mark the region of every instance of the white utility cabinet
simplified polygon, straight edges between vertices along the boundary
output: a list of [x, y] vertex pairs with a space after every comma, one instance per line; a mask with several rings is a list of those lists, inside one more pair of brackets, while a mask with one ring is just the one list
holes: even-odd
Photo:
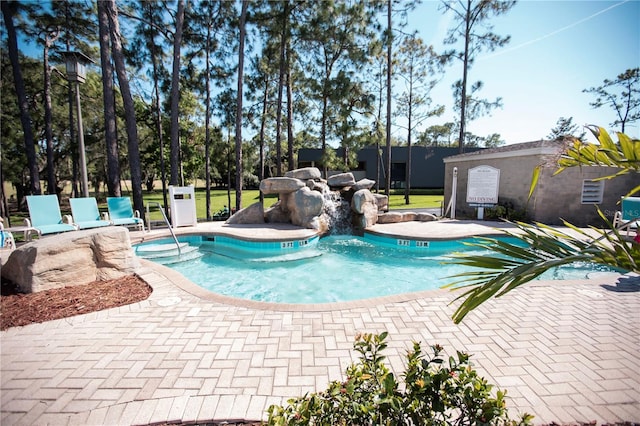
[[169, 186], [170, 204], [170, 208], [172, 227], [175, 228], [182, 226], [196, 226], [197, 223], [196, 207], [194, 185], [185, 187]]

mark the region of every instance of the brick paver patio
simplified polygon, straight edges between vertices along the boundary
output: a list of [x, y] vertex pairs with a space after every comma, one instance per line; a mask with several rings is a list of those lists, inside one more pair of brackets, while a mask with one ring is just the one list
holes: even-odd
[[270, 404], [281, 404], [291, 397], [326, 388], [329, 381], [341, 379], [345, 367], [355, 359], [352, 347], [356, 333], [389, 331], [388, 361], [396, 371], [403, 371], [404, 354], [414, 339], [427, 345], [439, 343], [450, 353], [461, 350], [471, 353], [473, 363], [489, 382], [508, 390], [511, 415], [526, 411], [536, 415], [535, 423], [591, 421], [605, 422], [640, 421], [640, 279], [605, 275], [589, 281], [540, 282], [526, 286], [480, 307], [457, 326], [450, 319], [455, 307], [447, 305], [457, 294], [439, 290], [351, 303], [316, 306], [269, 305], [226, 298], [205, 292], [166, 268], [145, 261], [138, 274], [155, 289], [149, 299], [132, 305], [56, 321], [10, 329], [1, 333], [1, 425], [119, 425], [235, 419], [257, 420], [266, 418], [265, 411]]

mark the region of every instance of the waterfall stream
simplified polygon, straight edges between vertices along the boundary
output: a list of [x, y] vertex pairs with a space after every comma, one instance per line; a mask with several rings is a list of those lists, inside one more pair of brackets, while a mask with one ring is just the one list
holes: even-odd
[[339, 191], [332, 191], [327, 187], [325, 187], [322, 192], [324, 203], [323, 212], [326, 216], [329, 230], [328, 234], [339, 235], [349, 235], [353, 233], [353, 230], [351, 214], [351, 207], [350, 203], [342, 198]]

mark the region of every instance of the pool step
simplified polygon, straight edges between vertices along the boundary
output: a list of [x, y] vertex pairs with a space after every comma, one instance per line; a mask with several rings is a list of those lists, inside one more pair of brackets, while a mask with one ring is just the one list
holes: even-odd
[[181, 255], [176, 255], [168, 257], [159, 258], [153, 259], [154, 262], [159, 263], [165, 265], [170, 265], [188, 261], [198, 259], [205, 255], [194, 247], [195, 250], [187, 252], [185, 254], [184, 250]]
[[315, 249], [310, 249], [298, 250], [283, 254], [272, 252], [268, 254], [264, 253], [257, 253], [254, 251], [234, 248], [230, 247], [218, 248], [201, 247], [201, 251], [211, 255], [215, 255], [245, 262], [256, 263], [271, 263], [301, 261], [318, 257], [323, 253]]
[[199, 247], [190, 245], [187, 243], [180, 243], [180, 251], [175, 243], [169, 243], [167, 244], [158, 244], [138, 246], [135, 250], [136, 256], [146, 259], [154, 261], [154, 262], [167, 265], [195, 259], [202, 257], [204, 254], [199, 251]]

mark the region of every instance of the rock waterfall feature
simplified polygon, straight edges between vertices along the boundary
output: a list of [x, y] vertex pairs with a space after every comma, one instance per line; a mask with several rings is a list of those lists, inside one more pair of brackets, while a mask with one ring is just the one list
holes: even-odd
[[[334, 233], [345, 234], [361, 234], [363, 230], [379, 222], [379, 218], [384, 218], [385, 214], [379, 213], [388, 210], [388, 200], [386, 196], [372, 193], [370, 190], [376, 182], [368, 179], [356, 181], [352, 173], [343, 173], [332, 175], [326, 180], [322, 179], [319, 169], [314, 167], [308, 167], [289, 171], [282, 177], [267, 178], [260, 182], [260, 191], [265, 195], [278, 194], [278, 201], [266, 210], [259, 202], [239, 211], [229, 218], [226, 223], [231, 224], [286, 223], [317, 230], [320, 234]], [[383, 219], [385, 223], [403, 221], [403, 215], [395, 219]], [[436, 220], [434, 215], [423, 215], [420, 220]], [[417, 218], [415, 212], [410, 220]]]

